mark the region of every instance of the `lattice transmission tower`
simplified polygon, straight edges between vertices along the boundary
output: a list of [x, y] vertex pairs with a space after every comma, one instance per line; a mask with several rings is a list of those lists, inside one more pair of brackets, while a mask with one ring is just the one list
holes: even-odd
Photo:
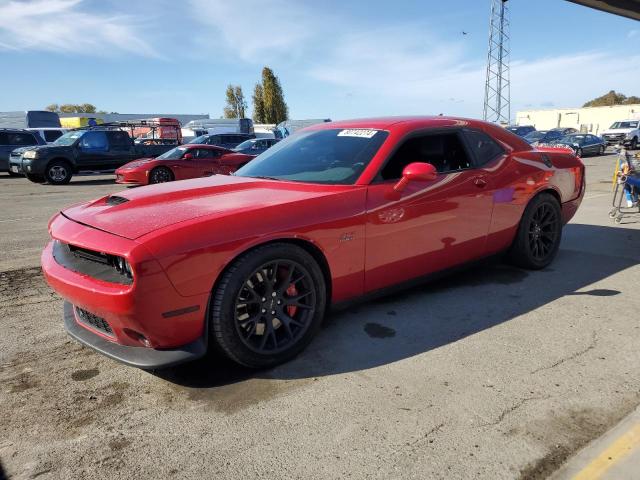
[[510, 52], [509, 47], [510, 33], [509, 4], [508, 0], [491, 0], [491, 6], [489, 42], [483, 114], [484, 120], [499, 123], [509, 123], [511, 114], [510, 107], [510, 71], [509, 62]]

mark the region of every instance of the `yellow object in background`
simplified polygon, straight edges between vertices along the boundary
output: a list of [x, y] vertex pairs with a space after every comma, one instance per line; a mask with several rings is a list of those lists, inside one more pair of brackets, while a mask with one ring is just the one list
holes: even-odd
[[63, 128], [77, 128], [104, 123], [102, 119], [93, 117], [60, 117], [60, 123]]

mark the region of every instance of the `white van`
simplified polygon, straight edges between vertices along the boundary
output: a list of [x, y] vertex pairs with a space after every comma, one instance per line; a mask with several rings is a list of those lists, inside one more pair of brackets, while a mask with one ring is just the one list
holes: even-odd
[[69, 130], [65, 128], [45, 127], [40, 128], [27, 128], [26, 130], [36, 133], [48, 144], [52, 143]]

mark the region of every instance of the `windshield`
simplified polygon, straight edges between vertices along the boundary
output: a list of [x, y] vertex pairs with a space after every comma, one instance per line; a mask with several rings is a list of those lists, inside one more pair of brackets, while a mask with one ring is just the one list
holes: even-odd
[[609, 128], [614, 129], [633, 129], [638, 127], [638, 122], [628, 121], [630, 122], [616, 122]]
[[182, 157], [182, 156], [188, 149], [184, 147], [177, 147], [172, 149], [157, 157], [155, 158], [158, 159], [178, 159]]
[[188, 142], [188, 144], [206, 144], [206, 142], [209, 136], [207, 135], [200, 135], [202, 136], [198, 136]]
[[240, 150], [247, 149], [251, 148], [256, 141], [257, 140], [246, 140], [235, 147], [234, 150], [238, 151]]
[[245, 166], [237, 171], [234, 175], [246, 177], [268, 177], [278, 179], [313, 183], [332, 184], [353, 184], [361, 174], [388, 136], [388, 132], [374, 129], [330, 129], [297, 133], [278, 143], [258, 156]]
[[86, 130], [77, 130], [68, 132], [61, 136], [52, 143], [55, 145], [68, 146], [74, 143], [81, 137], [86, 133]]
[[586, 136], [582, 135], [566, 135], [559, 139], [558, 142], [561, 143], [571, 144], [576, 143], [580, 143], [584, 142]]
[[536, 131], [528, 134], [524, 137], [526, 140], [530, 141], [534, 141], [538, 140], [542, 138], [546, 135], [547, 131]]

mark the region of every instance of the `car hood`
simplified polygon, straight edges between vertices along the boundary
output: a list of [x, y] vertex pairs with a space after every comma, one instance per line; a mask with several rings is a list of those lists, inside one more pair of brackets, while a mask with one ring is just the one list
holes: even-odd
[[612, 134], [619, 134], [623, 133], [627, 134], [632, 132], [637, 129], [631, 128], [624, 128], [622, 129], [609, 129], [604, 131], [599, 135]]
[[70, 146], [59, 145], [49, 144], [44, 145], [37, 145], [32, 147], [32, 149], [36, 150], [41, 153], [45, 153], [45, 154], [71, 150], [73, 148]]
[[335, 186], [279, 181], [221, 175], [209, 177], [147, 186], [116, 193], [88, 203], [71, 207], [61, 212], [65, 217], [82, 224], [132, 240], [165, 227], [201, 217], [222, 217], [332, 194], [354, 187], [341, 185]]

